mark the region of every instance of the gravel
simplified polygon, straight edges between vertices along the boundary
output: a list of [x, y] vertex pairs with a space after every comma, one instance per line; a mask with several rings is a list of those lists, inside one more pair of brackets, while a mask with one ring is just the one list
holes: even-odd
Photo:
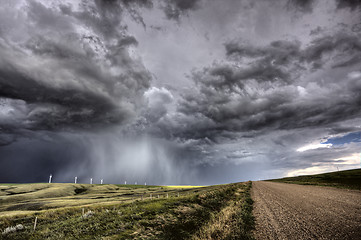
[[252, 193], [252, 197], [255, 201], [254, 208], [254, 214], [256, 221], [256, 226], [255, 235], [256, 239], [343, 239], [361, 239], [361, 191], [341, 189], [326, 187], [310, 186], [291, 184], [267, 182], [253, 182]]

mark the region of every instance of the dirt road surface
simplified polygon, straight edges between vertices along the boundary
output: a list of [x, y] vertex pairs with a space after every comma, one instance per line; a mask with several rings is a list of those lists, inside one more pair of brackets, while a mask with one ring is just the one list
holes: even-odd
[[256, 228], [255, 233], [256, 239], [343, 239], [361, 239], [361, 191], [340, 189], [324, 187], [268, 182], [253, 182], [252, 193], [254, 201], [254, 215], [256, 219]]

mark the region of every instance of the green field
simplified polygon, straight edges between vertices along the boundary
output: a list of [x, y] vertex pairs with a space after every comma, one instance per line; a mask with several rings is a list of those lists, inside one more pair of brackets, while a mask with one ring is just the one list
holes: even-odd
[[[252, 239], [251, 232], [254, 226], [252, 212], [252, 201], [250, 197], [251, 182], [202, 187], [198, 186], [157, 186], [97, 184], [0, 184], [0, 239], [6, 239]], [[36, 228], [34, 231], [34, 223], [37, 216]], [[21, 224], [22, 228], [15, 228]]]
[[327, 186], [344, 188], [361, 190], [361, 169], [353, 169], [355, 170], [350, 170], [333, 172], [321, 174], [313, 175], [308, 175], [293, 177], [286, 177], [286, 178], [267, 180], [269, 181], [289, 183], [308, 185], [312, 185]]

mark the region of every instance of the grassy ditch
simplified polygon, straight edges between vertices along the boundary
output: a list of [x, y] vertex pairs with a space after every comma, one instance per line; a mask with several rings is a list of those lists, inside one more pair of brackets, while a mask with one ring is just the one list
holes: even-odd
[[248, 182], [244, 188], [238, 188], [236, 192], [231, 199], [223, 209], [215, 214], [212, 214], [211, 220], [200, 229], [192, 238], [193, 240], [216, 239], [254, 239], [251, 233], [255, 226], [254, 218], [252, 214], [253, 206], [253, 202], [250, 191], [252, 186], [252, 182]]
[[[0, 239], [201, 239], [203, 233], [208, 235], [207, 239], [252, 239], [250, 233], [254, 226], [252, 214], [252, 201], [250, 194], [251, 182], [206, 187], [187, 191], [180, 190], [180, 195], [176, 194], [150, 198], [115, 204], [99, 205], [95, 204], [84, 206], [50, 209], [27, 214], [0, 217], [0, 229], [3, 233], [7, 228], [21, 224], [24, 228], [19, 230], [0, 235]], [[36, 231], [33, 230], [35, 217], [37, 217]], [[227, 229], [226, 234], [220, 234], [222, 230]], [[87, 194], [81, 195], [86, 198]]]

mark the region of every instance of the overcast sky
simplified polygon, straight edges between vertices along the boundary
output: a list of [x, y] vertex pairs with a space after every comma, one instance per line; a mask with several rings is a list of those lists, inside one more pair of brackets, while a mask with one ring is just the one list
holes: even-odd
[[351, 0], [154, 0], [102, 0], [90, 1], [0, 0], [0, 182], [45, 182], [51, 173], [55, 182], [71, 182], [76, 175], [79, 182], [89, 182], [91, 176], [96, 184], [103, 178], [105, 183], [172, 184], [212, 184], [272, 178], [356, 168], [360, 168], [361, 134], [361, 1]]

